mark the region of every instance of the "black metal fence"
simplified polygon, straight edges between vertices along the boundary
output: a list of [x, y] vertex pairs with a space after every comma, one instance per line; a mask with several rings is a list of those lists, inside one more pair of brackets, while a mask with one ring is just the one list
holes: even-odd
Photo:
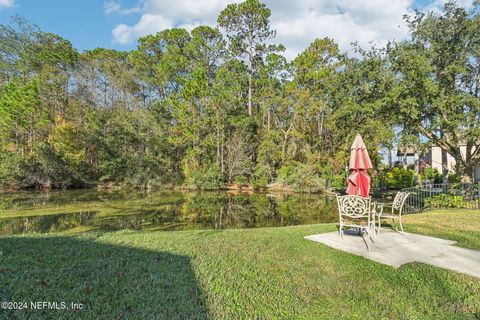
[[480, 183], [475, 184], [469, 183], [425, 183], [418, 186], [402, 189], [402, 191], [409, 192], [410, 194], [406, 201], [404, 209], [404, 213], [411, 213], [438, 208], [476, 209], [480, 209]]

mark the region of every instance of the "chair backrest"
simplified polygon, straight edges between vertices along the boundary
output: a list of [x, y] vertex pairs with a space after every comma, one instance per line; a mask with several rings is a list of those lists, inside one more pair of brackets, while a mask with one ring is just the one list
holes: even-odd
[[392, 204], [392, 213], [393, 211], [393, 210], [397, 210], [401, 213], [403, 211], [403, 207], [407, 198], [408, 197], [410, 193], [406, 192], [397, 192]]
[[360, 196], [350, 195], [342, 196], [336, 195], [339, 213], [339, 217], [346, 216], [352, 218], [361, 218], [366, 217], [370, 218], [371, 202], [371, 198], [369, 197], [365, 198]]

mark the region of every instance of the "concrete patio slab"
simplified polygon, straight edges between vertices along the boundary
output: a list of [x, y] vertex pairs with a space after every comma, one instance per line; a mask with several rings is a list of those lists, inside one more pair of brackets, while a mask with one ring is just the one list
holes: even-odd
[[363, 238], [357, 234], [345, 233], [343, 239], [340, 238], [338, 232], [332, 232], [313, 235], [305, 237], [306, 239], [322, 243], [333, 248], [364, 257], [397, 268], [404, 264], [412, 262], [418, 262], [427, 264], [474, 276], [480, 278], [480, 251], [473, 250], [452, 246], [456, 242], [453, 241], [409, 233], [402, 234], [389, 230], [382, 230], [382, 232], [374, 237], [375, 244], [370, 246], [370, 251], [368, 251]]

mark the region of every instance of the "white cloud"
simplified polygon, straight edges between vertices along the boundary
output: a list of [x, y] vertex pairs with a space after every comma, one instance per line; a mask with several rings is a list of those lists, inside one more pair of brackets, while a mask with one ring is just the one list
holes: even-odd
[[104, 13], [107, 15], [109, 15], [115, 12], [118, 12], [121, 8], [121, 6], [119, 4], [112, 1], [108, 2], [105, 2], [104, 5]]
[[129, 15], [134, 13], [138, 13], [142, 11], [143, 10], [139, 7], [126, 8], [122, 8], [120, 4], [116, 2], [112, 1], [108, 1], [110, 2], [104, 2], [104, 13], [107, 15], [114, 14], [112, 13], [117, 13], [121, 15]]
[[315, 38], [322, 38], [327, 36], [334, 39], [339, 44], [341, 51], [347, 51], [352, 48], [351, 43], [356, 41], [361, 47], [367, 47], [373, 44], [383, 45], [389, 40], [406, 38], [407, 29], [402, 19], [403, 15], [411, 11], [412, 0], [380, 0], [358, 1], [349, 0], [321, 1], [308, 0], [304, 1], [297, 1], [294, 7], [289, 7], [289, 0], [271, 1], [272, 5], [284, 9], [276, 11], [272, 7], [272, 27], [277, 30], [277, 40], [286, 45], [287, 50], [285, 54], [290, 60], [306, 48]]
[[3, 8], [9, 8], [14, 6], [14, 0], [0, 0], [0, 9]]
[[[381, 45], [385, 44], [388, 40], [397, 40], [404, 39], [407, 35], [407, 28], [403, 21], [403, 15], [413, 12], [411, 8], [414, 0], [324, 0], [264, 0], [265, 5], [272, 10], [271, 20], [272, 28], [277, 31], [276, 42], [284, 44], [288, 50], [284, 53], [290, 60], [306, 48], [315, 38], [322, 38], [327, 36], [334, 39], [339, 45], [342, 51], [352, 50], [351, 43], [356, 41], [363, 47], [370, 46], [370, 43]], [[142, 15], [139, 21], [132, 25], [120, 24], [112, 31], [114, 42], [120, 44], [131, 43], [139, 37], [149, 34], [153, 34], [166, 28], [183, 27], [189, 30], [200, 24], [215, 26], [218, 15], [229, 3], [241, 1], [232, 0], [143, 0], [141, 11]], [[444, 0], [435, 0], [429, 7], [433, 8], [443, 6]], [[113, 13], [124, 9], [118, 8], [112, 3]], [[465, 3], [469, 0], [460, 0]]]
[[[446, 2], [447, 4], [448, 0], [434, 0], [434, 1], [424, 8], [425, 9], [421, 10], [425, 12], [432, 11], [436, 13], [441, 13]], [[473, 1], [471, 0], [456, 0], [457, 4], [470, 10], [473, 6]]]
[[120, 44], [129, 44], [135, 39], [141, 36], [157, 32], [158, 31], [174, 27], [174, 21], [167, 19], [160, 15], [148, 14], [143, 14], [139, 22], [133, 26], [129, 26], [125, 24], [121, 24], [117, 26], [113, 29], [112, 34], [114, 38], [114, 42]]
[[[156, 33], [166, 28], [181, 27], [190, 30], [200, 25], [215, 25], [218, 14], [230, 3], [235, 2], [232, 0], [173, 0], [169, 1], [163, 0], [143, 0], [142, 15], [140, 19], [135, 25], [131, 26], [123, 24], [116, 26], [112, 32], [114, 43], [123, 44], [131, 43], [136, 39], [145, 35]], [[112, 12], [120, 10], [120, 9], [112, 11]]]

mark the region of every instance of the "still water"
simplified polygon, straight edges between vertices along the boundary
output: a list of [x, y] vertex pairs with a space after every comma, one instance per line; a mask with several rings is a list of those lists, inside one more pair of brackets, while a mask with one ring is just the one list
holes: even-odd
[[336, 221], [335, 200], [332, 198], [316, 194], [300, 194], [260, 193], [242, 194], [226, 192], [191, 192], [169, 191], [156, 192], [73, 190], [65, 191], [0, 193], [0, 235], [32, 233], [103, 231], [112, 231], [125, 229], [136, 230], [162, 230], [166, 231], [194, 229], [213, 229], [271, 227], [331, 222]]

